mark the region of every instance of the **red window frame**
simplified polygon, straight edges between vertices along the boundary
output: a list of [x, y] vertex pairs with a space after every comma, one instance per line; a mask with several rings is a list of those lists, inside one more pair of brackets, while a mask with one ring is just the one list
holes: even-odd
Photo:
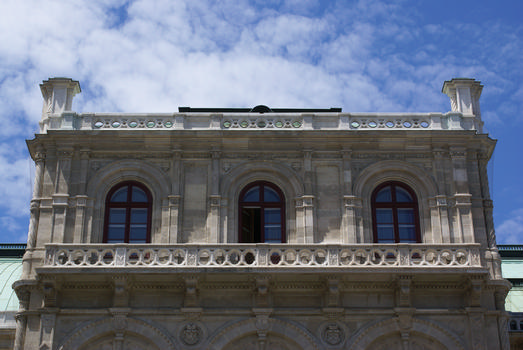
[[[269, 208], [280, 208], [280, 220], [281, 228], [280, 235], [281, 243], [286, 243], [285, 214], [285, 196], [279, 187], [267, 181], [256, 181], [245, 186], [240, 193], [238, 204], [239, 222], [238, 231], [238, 239], [240, 243], [262, 243], [266, 242], [265, 231], [265, 224], [264, 209]], [[260, 222], [259, 233], [260, 237], [259, 241], [252, 242], [243, 236], [243, 226], [244, 222], [243, 213], [243, 208], [260, 208]], [[259, 193], [260, 196], [258, 201], [245, 201], [243, 200], [248, 191], [257, 186], [261, 187]], [[267, 187], [275, 191], [278, 195], [280, 200], [277, 202], [266, 202], [264, 196], [264, 188]]]
[[[139, 208], [143, 208], [147, 209], [146, 238], [146, 243], [151, 243], [152, 201], [152, 196], [148, 188], [139, 182], [135, 181], [125, 181], [114, 186], [108, 193], [106, 197], [104, 223], [104, 231], [103, 242], [107, 243], [109, 239], [108, 234], [109, 236], [110, 210], [113, 208], [119, 208], [126, 209], [125, 214], [126, 215], [125, 219], [124, 240], [120, 243], [129, 243], [131, 238], [130, 236], [131, 220], [131, 209]], [[147, 197], [147, 202], [132, 202], [132, 188], [136, 187], [144, 191]], [[111, 198], [115, 192], [125, 187], [127, 187], [127, 198], [125, 202], [111, 202]]]
[[[390, 181], [383, 183], [376, 187], [372, 194], [371, 200], [373, 227], [373, 238], [375, 243], [380, 243], [380, 237], [378, 237], [378, 226], [376, 213], [376, 209], [379, 208], [392, 209], [394, 233], [394, 243], [401, 243], [398, 216], [398, 209], [406, 208], [409, 209], [413, 209], [415, 232], [415, 243], [421, 243], [418, 201], [415, 192], [408, 186], [400, 182], [394, 181]], [[376, 197], [381, 190], [390, 186], [391, 188], [391, 202], [377, 202]], [[408, 192], [412, 199], [412, 202], [398, 202], [396, 196], [396, 186]]]

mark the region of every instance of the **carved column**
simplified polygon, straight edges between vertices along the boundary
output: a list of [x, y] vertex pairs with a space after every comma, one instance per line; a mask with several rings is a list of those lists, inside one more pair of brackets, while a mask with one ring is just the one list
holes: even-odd
[[208, 224], [209, 242], [216, 243], [222, 241], [220, 235], [220, 207], [221, 197], [219, 192], [220, 180], [220, 158], [221, 152], [217, 151], [212, 151], [211, 154], [212, 159], [211, 172], [211, 193], [209, 201], [209, 206], [210, 210]]
[[269, 276], [260, 276], [255, 278], [255, 282], [256, 288], [254, 294], [254, 299], [253, 304], [258, 308], [265, 308], [270, 306], [270, 302], [269, 284], [270, 280]]
[[125, 333], [127, 329], [127, 323], [128, 325], [127, 319], [130, 309], [126, 308], [111, 308], [110, 311], [112, 315], [113, 319], [114, 338], [113, 345], [113, 350], [125, 350], [124, 345]]
[[199, 302], [198, 297], [198, 277], [196, 276], [187, 276], [184, 278], [185, 282], [185, 291], [184, 306], [185, 308], [189, 308], [198, 307]]
[[467, 314], [468, 312], [469, 323], [470, 337], [471, 349], [478, 350], [486, 350], [485, 344], [486, 344], [485, 336], [486, 332], [485, 328], [484, 309], [477, 307], [466, 308]]
[[253, 312], [256, 318], [255, 326], [256, 326], [258, 337], [258, 343], [259, 349], [266, 349], [267, 337], [268, 332], [270, 327], [269, 318], [273, 310], [269, 308], [253, 308]]
[[22, 350], [24, 346], [25, 341], [25, 337], [27, 325], [27, 316], [26, 312], [29, 307], [30, 296], [30, 292], [28, 287], [20, 287], [15, 289], [16, 294], [19, 300], [19, 312], [15, 315], [16, 323], [16, 328], [14, 345], [13, 350]]
[[362, 214], [358, 213], [361, 209], [361, 200], [357, 197], [353, 195], [352, 188], [352, 151], [349, 149], [345, 149], [340, 152], [342, 152], [343, 166], [342, 164], [343, 174], [342, 176], [343, 180], [343, 188], [344, 194], [343, 198], [342, 223], [342, 233], [341, 242], [347, 244], [363, 242], [363, 237], [360, 237], [357, 216]]
[[411, 294], [412, 276], [405, 275], [401, 275], [398, 277], [397, 296], [397, 305], [402, 308], [409, 308], [412, 306], [411, 299]]
[[344, 221], [343, 219], [346, 234], [342, 238], [342, 243], [348, 244], [359, 243], [364, 243], [363, 231], [358, 218], [361, 218], [362, 212], [362, 199], [353, 195], [346, 195], [343, 197], [344, 203]]
[[181, 162], [181, 151], [178, 149], [174, 149], [172, 153], [171, 181], [172, 183], [171, 194], [168, 198], [169, 221], [168, 228], [168, 243], [179, 243], [179, 228], [180, 206], [181, 198], [180, 194]]
[[296, 206], [297, 220], [296, 218], [297, 225], [297, 229], [298, 233], [302, 233], [297, 235], [297, 243], [313, 243], [314, 239], [314, 196], [310, 195], [305, 195], [296, 199]]
[[446, 164], [445, 153], [442, 149], [433, 149], [433, 163], [434, 177], [435, 177], [438, 189], [438, 194], [434, 199], [432, 203], [431, 210], [433, 237], [434, 243], [451, 243], [449, 220], [449, 213], [447, 197], [445, 194], [447, 193], [446, 184], [446, 176], [445, 171], [448, 167], [448, 164]]
[[314, 217], [314, 198], [313, 179], [314, 175], [312, 167], [312, 150], [304, 150], [303, 154], [304, 158], [303, 162], [304, 166], [304, 195], [300, 198], [298, 198], [296, 207], [297, 213], [301, 211], [302, 217], [302, 221], [299, 226], [303, 228], [302, 235], [298, 237], [298, 243], [313, 243], [314, 241], [315, 222]]
[[41, 322], [40, 327], [41, 332], [40, 337], [40, 343], [39, 350], [49, 350], [53, 348], [54, 333], [56, 322], [56, 311], [51, 313], [45, 313], [41, 314], [41, 319], [40, 317]]
[[503, 314], [498, 317], [498, 329], [501, 348], [501, 350], [510, 350], [510, 341], [508, 331], [508, 325], [509, 315], [506, 311]]
[[69, 186], [72, 154], [72, 149], [66, 149], [58, 153], [57, 172], [55, 186], [55, 192], [53, 195], [53, 222], [51, 242], [62, 243], [64, 242], [65, 231], [66, 227], [66, 219], [69, 196]]
[[27, 323], [27, 316], [23, 314], [19, 313], [15, 314], [16, 326], [15, 339], [13, 349], [16, 350], [22, 350], [23, 348], [25, 338], [25, 334]]
[[127, 275], [116, 275], [112, 276], [114, 289], [113, 300], [113, 307], [122, 308], [127, 307], [129, 302], [128, 279]]
[[395, 311], [397, 316], [397, 320], [403, 345], [403, 349], [410, 349], [410, 334], [412, 330], [413, 324], [413, 316], [415, 312], [415, 308], [396, 308]]
[[42, 195], [43, 172], [45, 163], [45, 155], [43, 147], [39, 146], [36, 154], [35, 161], [35, 176], [33, 192], [33, 197], [31, 203], [31, 212], [29, 229], [28, 236], [27, 249], [33, 249], [36, 244], [36, 240], [38, 224], [39, 216], [39, 209], [40, 199]]
[[31, 262], [33, 254], [33, 251], [36, 246], [40, 213], [40, 206], [42, 193], [42, 189], [45, 161], [45, 154], [42, 146], [39, 146], [35, 158], [35, 175], [33, 191], [33, 196], [30, 205], [30, 219], [28, 231], [27, 248], [23, 258], [23, 278], [29, 277], [31, 270]]
[[326, 282], [327, 286], [326, 299], [326, 304], [328, 308], [338, 308], [340, 305], [340, 290], [339, 286], [340, 282], [339, 279], [333, 276], [328, 276]]
[[450, 153], [452, 162], [454, 195], [453, 198], [453, 217], [452, 215], [453, 223], [453, 231], [452, 233], [453, 243], [470, 243], [474, 242], [474, 232], [471, 209], [471, 195], [469, 192], [466, 158], [467, 154], [465, 148], [457, 147], [452, 147]]
[[84, 193], [76, 196], [76, 210], [73, 243], [87, 243], [86, 225], [85, 225], [88, 201], [88, 198], [85, 192], [87, 184], [87, 177], [89, 162], [89, 151], [85, 150], [80, 150], [80, 163], [79, 186], [79, 193]]

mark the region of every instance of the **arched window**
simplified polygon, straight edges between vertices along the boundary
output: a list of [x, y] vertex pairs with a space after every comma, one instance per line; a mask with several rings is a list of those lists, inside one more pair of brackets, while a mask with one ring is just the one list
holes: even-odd
[[152, 197], [148, 189], [143, 185], [137, 182], [131, 181], [127, 181], [119, 184], [111, 189], [108, 194], [106, 200], [105, 212], [104, 243], [150, 243]]
[[373, 221], [374, 241], [377, 243], [417, 243], [421, 242], [420, 235], [419, 219], [417, 198], [414, 192], [407, 186], [398, 182], [386, 182], [377, 187], [372, 194], [372, 207]]
[[241, 191], [239, 199], [239, 240], [243, 243], [285, 243], [285, 200], [282, 192], [276, 185], [263, 181], [258, 181], [248, 185]]

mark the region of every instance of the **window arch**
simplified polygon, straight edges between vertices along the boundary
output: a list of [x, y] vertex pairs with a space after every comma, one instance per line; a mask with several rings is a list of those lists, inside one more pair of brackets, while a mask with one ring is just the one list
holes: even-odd
[[104, 228], [104, 236], [103, 241], [106, 243], [150, 243], [151, 237], [152, 197], [149, 190], [142, 184], [134, 181], [127, 181], [117, 185], [110, 190], [106, 198]]
[[372, 194], [372, 210], [373, 222], [374, 242], [379, 243], [420, 243], [421, 241], [417, 198], [413, 190], [409, 187], [402, 183], [390, 181], [382, 184], [375, 189]]
[[285, 199], [283, 193], [278, 187], [271, 183], [264, 181], [257, 181], [246, 186], [241, 192], [239, 198], [239, 241], [243, 243], [285, 243]]

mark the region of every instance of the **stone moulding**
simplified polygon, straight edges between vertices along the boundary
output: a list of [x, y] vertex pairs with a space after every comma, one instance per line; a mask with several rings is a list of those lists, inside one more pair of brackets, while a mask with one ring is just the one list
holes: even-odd
[[460, 269], [481, 268], [480, 244], [355, 244], [351, 245], [339, 244], [322, 245], [318, 244], [183, 244], [166, 245], [145, 244], [46, 244], [44, 268], [57, 268], [69, 270], [79, 268], [132, 268], [137, 267], [190, 269], [195, 268], [230, 269], [267, 268], [275, 270], [292, 268], [363, 268], [367, 269], [380, 268], [400, 268], [439, 269], [443, 268]]
[[71, 111], [49, 114], [41, 121], [41, 132], [44, 133], [48, 130], [127, 130], [131, 131], [160, 130], [222, 130], [239, 131], [258, 130], [271, 131], [314, 130], [476, 130], [475, 123], [470, 121], [471, 117], [460, 112], [436, 113], [316, 113], [312, 114], [294, 113], [272, 113], [268, 114], [250, 113], [215, 114], [211, 113], [160, 113], [156, 114], [118, 113], [78, 113]]

